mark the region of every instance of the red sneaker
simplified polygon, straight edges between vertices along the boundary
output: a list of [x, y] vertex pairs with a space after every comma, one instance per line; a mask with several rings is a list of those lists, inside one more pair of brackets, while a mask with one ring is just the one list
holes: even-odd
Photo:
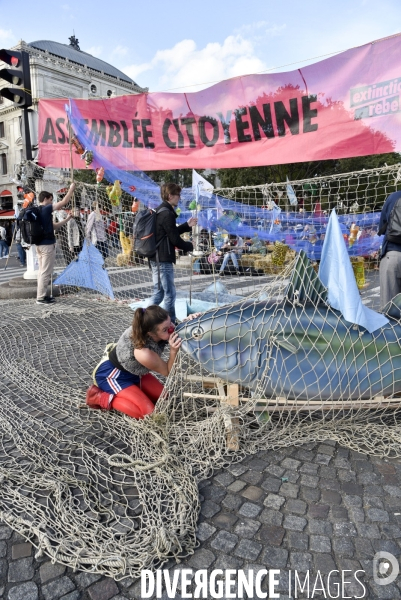
[[103, 391], [93, 384], [86, 392], [86, 403], [90, 408], [110, 410], [111, 408], [111, 403], [114, 397], [114, 395]]

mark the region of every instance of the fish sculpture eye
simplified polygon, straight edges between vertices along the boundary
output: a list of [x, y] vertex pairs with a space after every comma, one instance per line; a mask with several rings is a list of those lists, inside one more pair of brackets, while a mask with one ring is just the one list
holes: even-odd
[[198, 326], [192, 330], [192, 338], [196, 340], [197, 340], [201, 339], [204, 333], [203, 329], [199, 326]]

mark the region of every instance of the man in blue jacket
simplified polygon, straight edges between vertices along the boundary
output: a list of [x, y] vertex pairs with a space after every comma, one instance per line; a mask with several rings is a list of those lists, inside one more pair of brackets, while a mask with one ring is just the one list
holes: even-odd
[[59, 210], [67, 205], [73, 195], [75, 188], [75, 183], [71, 183], [70, 187], [63, 200], [53, 203], [53, 193], [45, 191], [40, 192], [38, 200], [41, 211], [41, 219], [44, 232], [44, 236], [40, 244], [36, 246], [36, 251], [39, 264], [37, 283], [37, 298], [36, 303], [46, 305], [53, 303], [56, 300], [51, 296], [47, 296], [46, 291], [52, 276], [55, 262], [56, 252], [56, 240], [54, 230], [59, 228], [70, 220], [71, 215], [57, 223], [53, 223], [53, 211]]
[[[397, 294], [401, 293], [401, 231], [400, 227], [401, 213], [401, 191], [397, 191], [388, 196], [383, 206], [379, 226], [378, 234], [381, 235], [385, 234], [381, 250], [380, 273], [380, 300], [381, 310], [383, 310], [389, 301], [393, 299]], [[394, 208], [394, 212], [391, 227], [393, 232], [389, 232], [389, 223], [391, 214]]]
[[187, 253], [193, 250], [193, 244], [184, 240], [179, 236], [186, 232], [190, 232], [192, 227], [197, 224], [197, 219], [192, 217], [184, 224], [176, 226], [177, 215], [174, 209], [178, 206], [180, 199], [181, 187], [173, 183], [162, 185], [161, 191], [162, 203], [156, 208], [156, 242], [158, 246], [158, 263], [155, 256], [150, 259], [154, 286], [153, 293], [150, 303], [159, 305], [164, 300], [165, 309], [169, 312], [172, 322], [176, 321], [175, 307], [176, 291], [174, 280], [174, 266], [176, 262], [175, 247]]

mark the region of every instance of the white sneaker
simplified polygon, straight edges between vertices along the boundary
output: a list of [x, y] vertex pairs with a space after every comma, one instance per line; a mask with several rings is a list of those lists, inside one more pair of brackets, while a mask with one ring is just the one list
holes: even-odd
[[4, 255], [6, 256], [1, 257], [5, 259], [9, 258], [9, 255]]

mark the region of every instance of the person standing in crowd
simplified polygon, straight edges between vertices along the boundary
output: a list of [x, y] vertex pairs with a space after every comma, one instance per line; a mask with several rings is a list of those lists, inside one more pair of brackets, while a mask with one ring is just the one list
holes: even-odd
[[379, 224], [378, 235], [384, 235], [381, 250], [381, 256], [379, 273], [380, 277], [380, 301], [381, 311], [397, 294], [401, 293], [401, 191], [397, 191], [389, 195], [385, 201], [382, 210]]
[[21, 230], [16, 221], [15, 224], [16, 231], [15, 232], [15, 241], [19, 259], [22, 267], [26, 267], [26, 249], [27, 245], [25, 243], [22, 238], [21, 231]]
[[5, 228], [1, 224], [0, 227], [0, 259], [3, 258], [8, 258], [9, 252], [9, 247], [6, 241], [6, 239], [7, 233]]
[[26, 268], [26, 249], [30, 247], [27, 245], [22, 238], [21, 230], [19, 224], [18, 217], [22, 207], [22, 200], [17, 201], [17, 206], [15, 210], [16, 219], [13, 225], [13, 232], [15, 232], [15, 238], [14, 236], [17, 251], [21, 266]]
[[202, 229], [199, 236], [198, 246], [200, 251], [205, 252], [203, 253], [209, 252], [210, 248], [210, 239], [208, 231], [206, 229]]
[[85, 235], [83, 226], [81, 221], [80, 210], [77, 206], [71, 212], [72, 217], [67, 224], [67, 235], [69, 252], [70, 252], [73, 258], [76, 258], [82, 249]]
[[38, 200], [41, 211], [41, 218], [44, 234], [44, 236], [40, 244], [36, 246], [36, 250], [38, 258], [39, 266], [37, 284], [37, 304], [48, 304], [52, 303], [56, 300], [51, 296], [46, 296], [47, 287], [50, 283], [54, 267], [56, 252], [56, 240], [54, 230], [64, 225], [71, 217], [70, 215], [65, 219], [57, 224], [53, 223], [53, 210], [59, 210], [68, 204], [73, 195], [75, 188], [75, 183], [72, 183], [67, 193], [63, 199], [53, 204], [53, 194], [49, 192], [45, 191], [40, 192]]
[[5, 225], [6, 233], [6, 242], [9, 248], [11, 248], [13, 235], [13, 230], [12, 225], [10, 221], [6, 221]]
[[74, 254], [70, 252], [68, 238], [67, 223], [66, 219], [69, 214], [64, 210], [53, 211], [53, 219], [55, 224], [64, 223], [63, 225], [58, 225], [56, 229], [56, 235], [57, 245], [61, 250], [65, 261], [65, 265], [68, 265], [74, 258]]
[[161, 190], [162, 203], [156, 209], [156, 242], [158, 246], [158, 263], [155, 256], [150, 259], [154, 288], [150, 304], [159, 305], [163, 301], [173, 323], [176, 322], [175, 306], [176, 294], [174, 279], [174, 265], [176, 261], [175, 248], [188, 252], [193, 251], [193, 243], [184, 240], [179, 236], [186, 232], [190, 232], [192, 227], [197, 224], [197, 218], [191, 217], [186, 223], [176, 226], [177, 215], [175, 211], [180, 201], [181, 187], [174, 183], [162, 185]]
[[86, 231], [85, 233], [87, 241], [91, 243], [101, 252], [103, 259], [107, 258], [109, 254], [105, 224], [97, 204], [95, 203], [93, 209], [88, 218], [86, 225]]
[[107, 228], [107, 233], [109, 237], [112, 246], [116, 248], [120, 247], [119, 246], [119, 227], [117, 221], [116, 221], [112, 218], [109, 223], [108, 227]]

